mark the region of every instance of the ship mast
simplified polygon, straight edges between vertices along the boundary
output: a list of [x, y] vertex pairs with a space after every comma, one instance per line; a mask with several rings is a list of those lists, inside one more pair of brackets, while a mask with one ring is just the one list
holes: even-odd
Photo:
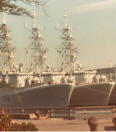
[[62, 31], [62, 35], [61, 40], [62, 38], [62, 44], [58, 47], [57, 52], [60, 54], [61, 58], [61, 70], [66, 72], [72, 74], [73, 71], [74, 73], [75, 69], [76, 63], [78, 56], [77, 48], [74, 46], [74, 40], [71, 33], [71, 29], [67, 22], [67, 15], [65, 10], [64, 13], [64, 26]]
[[43, 47], [43, 39], [40, 33], [40, 29], [38, 23], [37, 25], [36, 14], [34, 10], [33, 12], [33, 25], [32, 32], [32, 36], [31, 38], [32, 42], [29, 47], [30, 47], [31, 51], [31, 70], [34, 72], [38, 72], [42, 73], [44, 70], [45, 60], [46, 62], [46, 57], [45, 55], [47, 51], [47, 49]]
[[5, 13], [3, 13], [2, 16], [0, 28], [0, 55], [1, 53], [0, 58], [1, 66], [0, 66], [2, 70], [4, 73], [9, 72], [11, 72], [13, 67], [13, 63], [14, 57], [13, 55], [14, 49], [11, 44], [13, 43], [11, 43], [11, 39], [10, 37], [8, 27], [7, 29], [6, 18]]

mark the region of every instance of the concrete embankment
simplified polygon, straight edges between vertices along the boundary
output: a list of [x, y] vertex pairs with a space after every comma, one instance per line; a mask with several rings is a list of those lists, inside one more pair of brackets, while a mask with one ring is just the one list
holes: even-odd
[[[88, 131], [90, 130], [88, 124], [86, 119], [86, 121], [70, 120], [58, 119], [54, 118], [56, 119], [39, 120], [13, 120], [13, 122], [19, 122], [17, 123], [26, 122], [31, 122], [33, 123], [38, 127], [39, 131]], [[111, 120], [100, 120], [99, 123], [98, 127], [98, 131], [115, 131], [115, 129]]]

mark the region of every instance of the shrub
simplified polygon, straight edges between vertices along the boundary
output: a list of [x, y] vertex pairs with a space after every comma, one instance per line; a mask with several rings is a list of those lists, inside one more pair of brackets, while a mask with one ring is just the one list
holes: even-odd
[[0, 121], [0, 131], [38, 131], [38, 130], [34, 124], [30, 122], [28, 123], [22, 122], [21, 124], [17, 123], [13, 123], [11, 122], [11, 118], [7, 115], [3, 115]]

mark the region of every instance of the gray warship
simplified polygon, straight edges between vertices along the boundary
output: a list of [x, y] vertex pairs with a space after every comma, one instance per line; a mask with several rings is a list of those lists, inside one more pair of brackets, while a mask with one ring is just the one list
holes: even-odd
[[46, 65], [46, 69], [45, 70], [46, 59], [46, 55], [47, 49], [43, 47], [43, 39], [40, 33], [40, 28], [36, 20], [36, 14], [34, 11], [33, 16], [34, 26], [32, 29], [32, 35], [31, 39], [32, 43], [27, 47], [27, 51], [31, 51], [31, 64], [29, 68], [28, 67], [26, 72], [23, 71], [23, 64], [19, 64], [19, 66], [14, 65], [14, 60], [13, 62], [14, 57], [13, 52], [14, 54], [14, 47], [12, 47], [9, 31], [7, 27], [5, 15], [3, 15], [2, 22], [0, 29], [0, 49], [1, 57], [0, 55], [2, 72], [1, 73], [1, 83], [4, 82], [15, 87], [15, 89], [5, 88], [0, 88], [0, 107], [3, 108], [29, 107], [68, 107], [89, 106], [97, 106], [116, 105], [116, 82], [109, 82], [105, 75], [97, 75], [97, 70], [85, 70], [77, 63], [78, 53], [77, 49], [74, 45], [74, 40], [71, 33], [71, 29], [67, 21], [67, 15], [64, 11], [64, 26], [62, 30], [62, 44], [57, 48], [57, 52], [58, 52], [61, 58], [61, 65], [59, 70], [54, 70], [50, 65]]

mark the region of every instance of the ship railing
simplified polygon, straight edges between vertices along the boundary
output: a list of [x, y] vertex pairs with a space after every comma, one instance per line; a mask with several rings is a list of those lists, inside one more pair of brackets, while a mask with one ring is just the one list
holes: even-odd
[[48, 111], [49, 109], [50, 113], [49, 117], [52, 118], [62, 118], [71, 120], [74, 119], [87, 120], [89, 117], [94, 116], [95, 116], [100, 119], [111, 119], [115, 117], [116, 117], [116, 106], [89, 106], [85, 107], [29, 107], [21, 108], [23, 107], [13, 108], [1, 108], [0, 111], [1, 115], [4, 110], [4, 113], [9, 115], [10, 114], [29, 114], [33, 113], [33, 114], [37, 112], [38, 111], [40, 112], [41, 116], [44, 116], [47, 110]]

